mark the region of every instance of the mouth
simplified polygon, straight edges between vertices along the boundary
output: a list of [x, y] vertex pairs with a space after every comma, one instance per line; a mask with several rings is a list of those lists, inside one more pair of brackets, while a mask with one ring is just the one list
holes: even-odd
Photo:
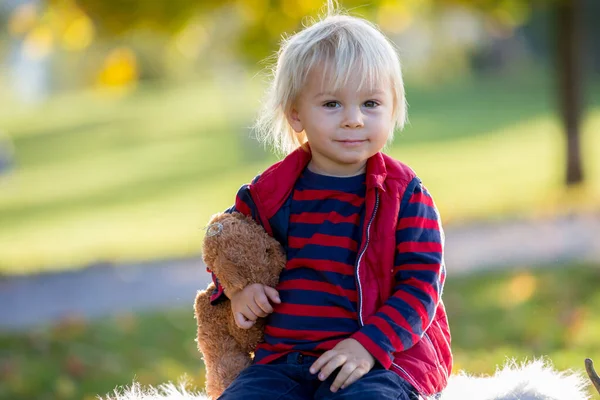
[[347, 145], [351, 146], [354, 145], [358, 145], [367, 142], [366, 138], [362, 140], [337, 140], [335, 141], [343, 145]]

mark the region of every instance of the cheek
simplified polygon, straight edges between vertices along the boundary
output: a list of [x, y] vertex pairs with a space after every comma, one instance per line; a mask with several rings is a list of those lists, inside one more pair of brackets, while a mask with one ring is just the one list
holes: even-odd
[[325, 133], [330, 130], [331, 126], [335, 125], [335, 120], [333, 116], [325, 112], [321, 112], [315, 111], [309, 117], [306, 121], [305, 126], [308, 130], [315, 132], [321, 133]]
[[321, 123], [331, 120], [330, 112], [329, 114], [326, 110], [320, 109], [316, 109], [310, 114], [312, 124], [317, 126]]
[[384, 145], [387, 141], [391, 133], [392, 125], [392, 124], [386, 121], [380, 121], [375, 124], [377, 125], [373, 127], [373, 131], [376, 132], [375, 137], [376, 135], [376, 140], [379, 144], [384, 143]]
[[384, 115], [378, 114], [380, 115], [374, 115], [371, 121], [371, 125], [374, 131], [375, 131], [379, 132], [384, 131], [390, 126], [390, 120], [392, 119]]

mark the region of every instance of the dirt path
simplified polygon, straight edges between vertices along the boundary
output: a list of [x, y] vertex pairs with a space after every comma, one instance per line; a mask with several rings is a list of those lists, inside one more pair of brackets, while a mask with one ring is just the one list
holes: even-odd
[[[112, 266], [95, 266], [78, 271], [14, 278], [0, 279], [0, 330], [22, 330], [45, 324], [75, 315], [90, 319], [126, 311], [138, 311], [179, 307], [191, 307], [196, 290], [206, 287], [209, 277], [200, 259], [162, 261], [143, 264]], [[600, 263], [600, 214], [565, 217], [552, 220], [506, 222], [499, 224], [490, 223], [446, 228], [446, 262], [449, 279], [454, 275], [484, 269], [501, 268], [509, 266], [536, 266], [577, 261]]]

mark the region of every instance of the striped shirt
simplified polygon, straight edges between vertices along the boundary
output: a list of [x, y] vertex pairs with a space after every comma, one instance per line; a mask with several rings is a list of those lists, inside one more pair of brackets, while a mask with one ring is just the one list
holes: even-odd
[[274, 311], [268, 318], [265, 330], [265, 342], [258, 345], [255, 354], [255, 363], [267, 363], [292, 350], [317, 355], [329, 349], [359, 330], [357, 315], [357, 292], [354, 270], [361, 233], [361, 222], [364, 213], [365, 175], [344, 178], [319, 175], [305, 169], [294, 188], [291, 199], [286, 251], [287, 263], [277, 287], [282, 303], [274, 306]]

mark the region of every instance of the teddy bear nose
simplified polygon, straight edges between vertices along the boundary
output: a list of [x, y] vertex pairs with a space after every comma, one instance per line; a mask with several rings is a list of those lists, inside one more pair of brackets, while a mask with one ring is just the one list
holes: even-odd
[[223, 225], [220, 223], [214, 223], [206, 227], [206, 236], [211, 237], [220, 234], [223, 230]]

